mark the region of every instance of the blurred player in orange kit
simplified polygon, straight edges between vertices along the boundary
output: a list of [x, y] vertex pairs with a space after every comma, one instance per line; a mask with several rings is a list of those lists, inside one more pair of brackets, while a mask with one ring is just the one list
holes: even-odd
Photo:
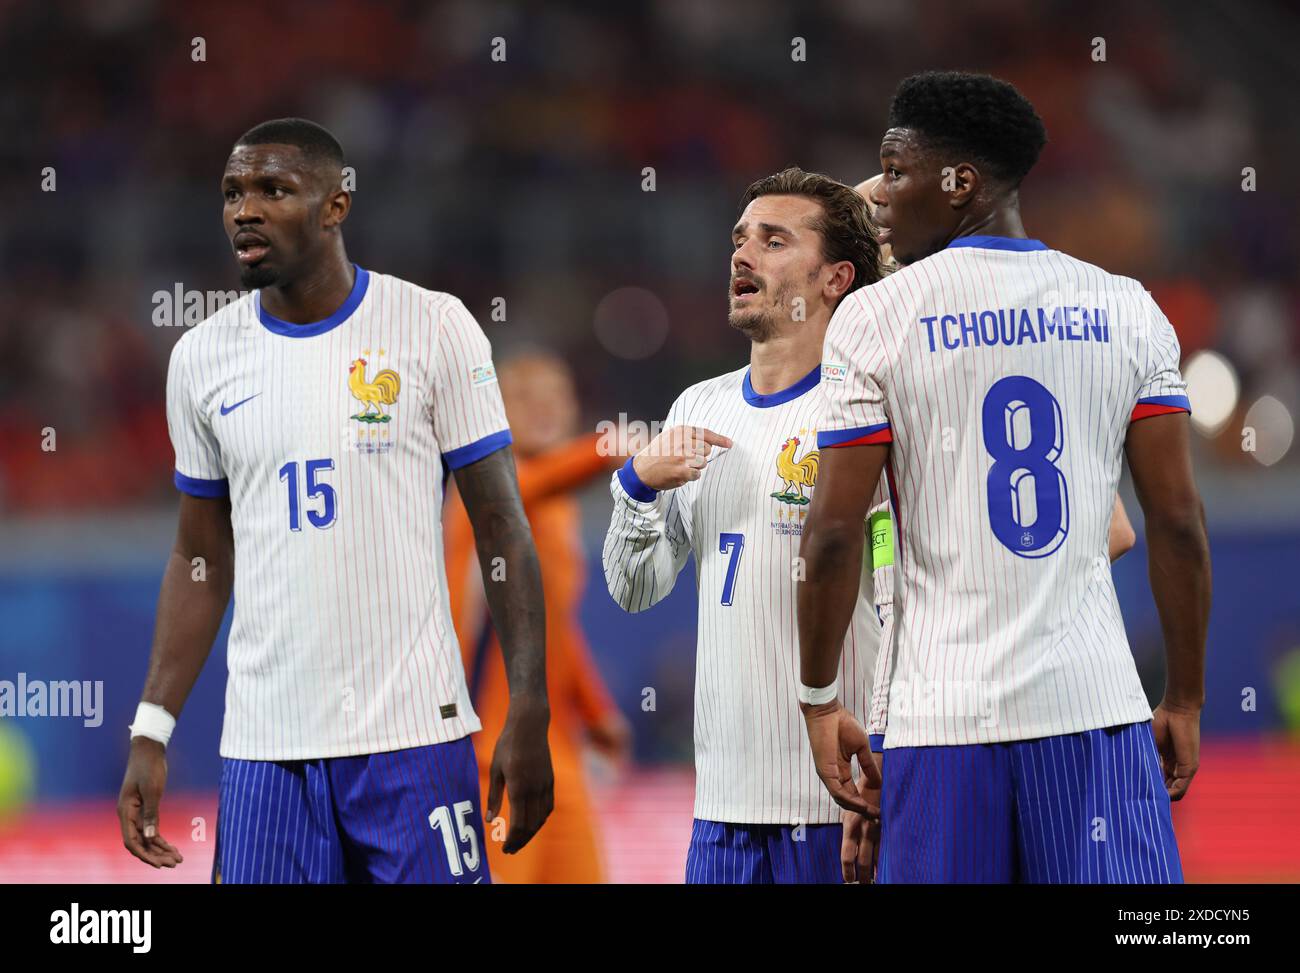
[[[505, 856], [489, 822], [488, 858], [493, 880], [508, 883], [601, 883], [604, 879], [593, 813], [582, 766], [584, 740], [615, 762], [625, 758], [631, 733], [592, 661], [577, 615], [586, 577], [578, 504], [572, 494], [594, 479], [606, 477], [627, 457], [598, 455], [596, 433], [574, 437], [578, 419], [578, 404], [569, 367], [560, 357], [546, 351], [530, 351], [510, 357], [497, 370], [512, 436], [521, 496], [532, 529], [544, 580], [547, 644], [547, 679], [551, 709], [550, 740], [555, 778], [555, 807], [546, 825], [520, 853]], [[471, 697], [484, 729], [473, 736], [482, 767], [489, 766], [492, 749], [504, 724], [509, 698], [502, 653], [486, 609], [470, 523], [458, 495], [448, 500], [446, 516], [446, 559], [452, 615], [461, 646]], [[482, 775], [485, 798], [489, 777]]]

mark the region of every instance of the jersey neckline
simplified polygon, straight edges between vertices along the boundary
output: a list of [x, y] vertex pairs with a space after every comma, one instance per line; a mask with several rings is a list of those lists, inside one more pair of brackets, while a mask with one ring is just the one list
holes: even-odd
[[1038, 239], [1016, 238], [988, 235], [972, 235], [957, 238], [947, 245], [947, 249], [965, 247], [1013, 251], [1027, 251], [1048, 250], [1047, 246]]
[[259, 320], [267, 330], [286, 337], [303, 338], [324, 334], [345, 322], [356, 310], [367, 293], [370, 274], [364, 269], [353, 263], [356, 274], [352, 289], [345, 301], [333, 314], [322, 320], [304, 324], [296, 324], [282, 320], [272, 315], [263, 308], [260, 298], [260, 288], [256, 293], [256, 309]]
[[817, 385], [820, 379], [821, 367], [820, 362], [814, 369], [801, 379], [785, 389], [769, 394], [760, 394], [755, 391], [751, 382], [750, 369], [746, 369], [742, 386], [742, 392], [746, 402], [757, 408], [768, 408], [779, 405], [797, 398]]

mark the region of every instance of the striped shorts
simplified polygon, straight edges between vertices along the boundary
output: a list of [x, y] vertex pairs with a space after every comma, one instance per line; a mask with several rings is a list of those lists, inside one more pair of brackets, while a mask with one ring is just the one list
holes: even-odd
[[687, 856], [686, 884], [819, 884], [844, 882], [839, 857], [843, 831], [841, 824], [815, 824], [795, 826], [772, 824], [742, 824], [695, 819]]
[[376, 754], [312, 760], [274, 761], [224, 759], [221, 775], [213, 881], [221, 883], [490, 883], [486, 857], [477, 765], [469, 736], [456, 741]]
[[1170, 804], [1149, 721], [1026, 741], [992, 744], [888, 748], [884, 750], [880, 848], [877, 877], [879, 883], [1182, 883], [1183, 876], [1172, 824]]

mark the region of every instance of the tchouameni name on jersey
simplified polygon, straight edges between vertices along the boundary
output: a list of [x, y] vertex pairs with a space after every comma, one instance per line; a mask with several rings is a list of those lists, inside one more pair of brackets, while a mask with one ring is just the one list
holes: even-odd
[[1051, 340], [1110, 343], [1110, 324], [1106, 309], [1075, 306], [1049, 308], [1002, 308], [938, 314], [920, 317], [919, 322], [925, 326], [931, 354], [941, 349], [954, 350], [971, 347], [1041, 343]]

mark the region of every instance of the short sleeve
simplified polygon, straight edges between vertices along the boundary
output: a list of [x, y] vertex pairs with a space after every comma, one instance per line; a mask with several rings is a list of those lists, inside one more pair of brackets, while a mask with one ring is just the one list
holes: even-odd
[[169, 364], [167, 383], [167, 414], [169, 433], [175, 455], [174, 483], [183, 492], [201, 498], [223, 497], [229, 494], [228, 480], [222, 466], [220, 449], [207, 418], [199, 407], [190, 357], [185, 351], [185, 341], [180, 341], [173, 349]]
[[441, 309], [437, 342], [437, 358], [433, 404], [433, 427], [442, 457], [449, 468], [456, 469], [472, 463], [512, 442], [488, 338], [463, 303], [453, 298]]
[[851, 295], [840, 303], [829, 324], [824, 344], [819, 388], [822, 399], [817, 440], [819, 448], [886, 443], [893, 441], [879, 377], [885, 359], [880, 345], [878, 329], [857, 295]]
[[1186, 383], [1180, 371], [1180, 346], [1173, 327], [1149, 294], [1145, 298], [1148, 312], [1147, 326], [1143, 331], [1144, 340], [1138, 352], [1143, 356], [1141, 383], [1130, 421], [1176, 412], [1191, 412]]

